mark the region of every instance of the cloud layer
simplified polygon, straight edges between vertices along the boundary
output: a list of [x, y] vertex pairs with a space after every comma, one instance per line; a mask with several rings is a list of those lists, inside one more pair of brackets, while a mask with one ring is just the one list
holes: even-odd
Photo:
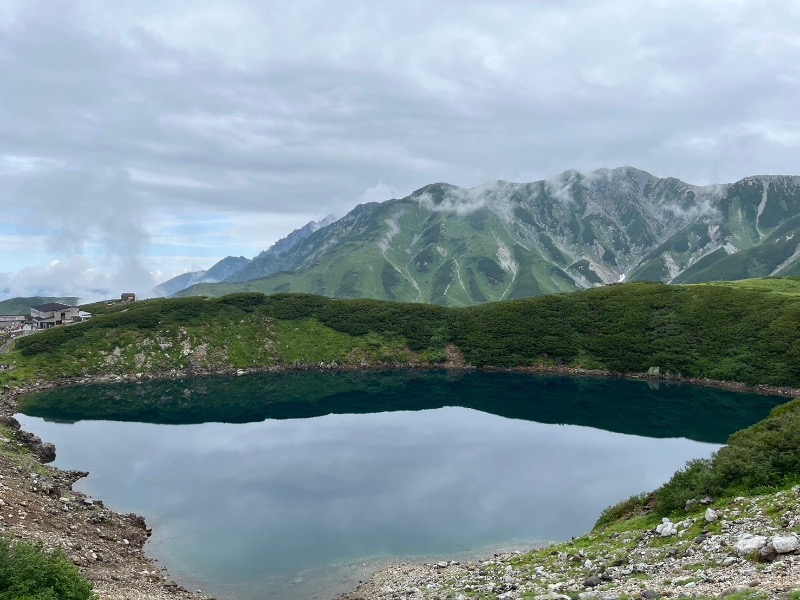
[[788, 2], [765, 5], [754, 1], [656, 2], [568, 0], [560, 3], [467, 0], [391, 3], [366, 0], [335, 4], [310, 0], [268, 2], [127, 2], [19, 0], [0, 5], [0, 207], [0, 269], [11, 281], [22, 268], [79, 258], [110, 277], [136, 285], [193, 266], [206, 267], [226, 254], [254, 255], [291, 229], [384, 192], [399, 196], [437, 180], [468, 187], [490, 180], [531, 181], [573, 168], [583, 171], [626, 164], [703, 185], [764, 173], [797, 174], [800, 145], [800, 6]]

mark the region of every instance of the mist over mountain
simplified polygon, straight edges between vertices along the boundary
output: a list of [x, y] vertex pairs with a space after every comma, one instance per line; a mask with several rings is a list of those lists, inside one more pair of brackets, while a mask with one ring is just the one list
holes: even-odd
[[177, 295], [219, 295], [247, 289], [266, 293], [306, 292], [346, 298], [363, 297], [459, 305], [569, 291], [622, 281], [645, 280], [680, 283], [784, 275], [800, 275], [800, 176], [751, 176], [732, 184], [695, 186], [671, 177], [659, 178], [630, 166], [583, 173], [571, 170], [549, 179], [530, 183], [492, 182], [468, 190], [442, 182], [425, 186], [404, 198], [359, 205], [341, 219], [323, 224], [310, 224], [289, 235], [219, 283], [194, 285]]

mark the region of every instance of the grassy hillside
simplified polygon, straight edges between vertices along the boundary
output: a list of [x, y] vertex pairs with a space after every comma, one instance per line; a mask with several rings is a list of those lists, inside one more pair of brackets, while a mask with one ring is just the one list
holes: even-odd
[[30, 315], [30, 307], [52, 302], [62, 303], [72, 305], [76, 305], [79, 299], [76, 297], [18, 297], [0, 301], [0, 315]]
[[621, 372], [643, 372], [656, 365], [664, 372], [757, 384], [800, 386], [800, 281], [778, 279], [723, 285], [670, 286], [653, 283], [631, 283], [567, 294], [500, 302], [455, 309], [433, 305], [396, 303], [372, 300], [334, 300], [321, 296], [243, 293], [216, 299], [190, 298], [149, 300], [103, 314], [86, 323], [47, 331], [19, 340], [14, 351], [3, 359], [18, 366], [4, 378], [76, 376], [82, 374], [158, 372], [187, 369], [201, 370], [326, 363], [355, 366], [365, 363], [443, 363], [455, 348], [469, 365], [508, 367], [556, 364]]
[[573, 261], [557, 249], [551, 242], [540, 251], [528, 249], [543, 241], [520, 245], [502, 219], [489, 209], [478, 210], [465, 217], [444, 212], [432, 212], [414, 200], [404, 199], [362, 209], [351, 227], [329, 239], [320, 231], [304, 242], [303, 249], [318, 245], [309, 264], [294, 264], [291, 272], [277, 272], [267, 277], [232, 283], [200, 283], [179, 292], [175, 296], [219, 296], [245, 291], [271, 294], [284, 292], [318, 294], [338, 298], [371, 298], [456, 306], [465, 306], [488, 301], [576, 290], [574, 280], [564, 271]]

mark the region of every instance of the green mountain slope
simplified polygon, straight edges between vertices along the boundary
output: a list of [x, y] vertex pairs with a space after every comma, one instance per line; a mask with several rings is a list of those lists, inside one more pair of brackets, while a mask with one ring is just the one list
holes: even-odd
[[[788, 275], [794, 274], [800, 263], [800, 177], [768, 177], [750, 177], [730, 186], [712, 206], [714, 210], [702, 219], [687, 226], [652, 253], [632, 275], [631, 279], [655, 279], [677, 283], [684, 283]], [[666, 277], [652, 277], [658, 270], [659, 264]]]
[[521, 184], [500, 181], [468, 190], [442, 183], [426, 186], [405, 198], [360, 205], [343, 218], [319, 228], [294, 244], [261, 254], [223, 283], [195, 285], [175, 295], [218, 296], [239, 291], [312, 293], [341, 298], [363, 297], [456, 306], [569, 291], [622, 281], [646, 280], [679, 283], [795, 274], [800, 268], [800, 177], [765, 176], [748, 178], [731, 185], [697, 187], [672, 178], [661, 179], [629, 167], [583, 174], [570, 170], [550, 180]]

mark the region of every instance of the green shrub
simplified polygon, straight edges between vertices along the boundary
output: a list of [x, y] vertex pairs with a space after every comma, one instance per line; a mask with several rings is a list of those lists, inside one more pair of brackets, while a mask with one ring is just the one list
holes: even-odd
[[647, 504], [652, 501], [653, 497], [652, 493], [642, 493], [633, 495], [627, 499], [608, 507], [602, 511], [600, 516], [594, 526], [594, 528], [602, 527], [623, 519], [631, 518], [641, 513], [645, 512]]
[[[328, 328], [355, 338], [375, 334], [393, 346], [404, 346], [428, 356], [442, 356], [448, 342], [457, 345], [467, 363], [476, 366], [513, 367], [541, 364], [559, 364], [619, 372], [644, 372], [656, 365], [663, 372], [693, 377], [785, 386], [800, 386], [800, 295], [771, 293], [768, 288], [709, 285], [682, 286], [647, 283], [632, 283], [591, 289], [582, 292], [505, 301], [463, 308], [362, 299], [340, 300], [306, 294], [278, 294], [271, 296], [247, 292], [211, 300], [197, 297], [149, 300], [97, 316], [86, 323], [39, 333], [17, 340], [17, 349], [23, 358], [47, 357], [45, 368], [57, 374], [72, 373], [77, 367], [73, 356], [83, 348], [96, 349], [100, 340], [114, 348], [113, 336], [122, 341], [127, 333], [147, 334], [213, 324], [225, 327], [246, 318], [291, 321], [313, 318]], [[348, 348], [338, 361], [347, 357]]]
[[800, 397], [774, 409], [768, 417], [752, 426], [731, 435], [726, 445], [708, 459], [691, 461], [656, 492], [658, 513], [665, 514], [682, 509], [688, 499], [708, 495], [716, 497], [753, 493], [763, 490], [785, 486], [800, 480]]
[[684, 508], [687, 500], [711, 494], [716, 496], [719, 491], [713, 482], [712, 471], [712, 461], [708, 459], [696, 459], [686, 463], [685, 468], [675, 473], [669, 481], [657, 491], [657, 513], [662, 514], [668, 514]]
[[19, 541], [13, 542], [0, 538], [0, 600], [87, 600], [95, 598], [91, 585], [62, 552], [45, 552], [41, 545], [33, 545]]

